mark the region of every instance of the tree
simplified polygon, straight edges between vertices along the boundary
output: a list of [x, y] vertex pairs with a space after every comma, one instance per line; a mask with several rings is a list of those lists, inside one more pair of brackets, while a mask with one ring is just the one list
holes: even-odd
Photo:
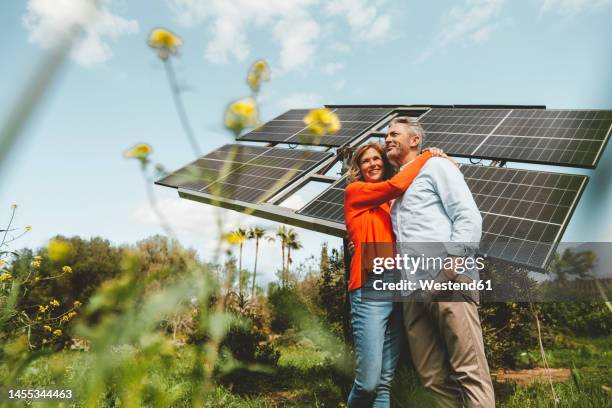
[[281, 286], [284, 286], [285, 282], [285, 252], [288, 236], [288, 230], [283, 224], [277, 228], [276, 235], [281, 244], [282, 260], [281, 266], [282, 264], [281, 279]]
[[329, 256], [327, 243], [323, 243], [321, 250], [319, 288], [319, 297], [321, 306], [324, 311], [326, 319], [336, 333], [348, 336], [349, 327], [344, 327], [348, 318], [347, 311], [345, 307], [346, 287], [344, 268], [344, 259], [340, 251], [333, 249]]
[[302, 244], [298, 240], [298, 236], [295, 230], [291, 228], [287, 233], [287, 239], [286, 243], [287, 249], [287, 256], [286, 279], [288, 282], [290, 266], [292, 262], [291, 254], [291, 250], [297, 250], [303, 248]]
[[567, 281], [569, 276], [574, 276], [581, 279], [589, 277], [592, 270], [595, 265], [597, 258], [595, 254], [591, 251], [578, 252], [578, 253], [572, 251], [570, 248], [566, 248], [561, 255], [556, 253], [548, 271], [556, 276], [556, 280], [561, 281]]
[[255, 295], [256, 276], [257, 268], [258, 257], [259, 245], [260, 240], [264, 237], [266, 230], [257, 226], [252, 228], [248, 231], [248, 235], [249, 239], [255, 239], [255, 257], [253, 273], [252, 288], [251, 293], [252, 291], [252, 297], [256, 296]]

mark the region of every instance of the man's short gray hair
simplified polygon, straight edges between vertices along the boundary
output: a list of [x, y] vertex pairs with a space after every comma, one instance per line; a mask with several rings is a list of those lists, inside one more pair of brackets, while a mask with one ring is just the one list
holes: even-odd
[[405, 116], [399, 116], [392, 119], [389, 124], [389, 127], [394, 124], [400, 123], [408, 126], [414, 135], [420, 136], [420, 143], [418, 148], [418, 152], [421, 153], [424, 144], [425, 138], [425, 134], [424, 130], [419, 122], [415, 119], [411, 117]]

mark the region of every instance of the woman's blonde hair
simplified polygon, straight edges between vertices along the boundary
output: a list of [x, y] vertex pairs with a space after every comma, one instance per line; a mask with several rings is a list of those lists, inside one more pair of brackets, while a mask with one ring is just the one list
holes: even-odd
[[369, 143], [359, 147], [354, 153], [351, 160], [351, 164], [348, 173], [347, 179], [349, 183], [360, 181], [364, 181], [364, 179], [360, 167], [361, 158], [367, 150], [372, 149], [376, 150], [382, 157], [384, 165], [384, 174], [383, 179], [385, 180], [391, 177], [395, 174], [395, 170], [388, 160], [382, 145], [375, 143]]

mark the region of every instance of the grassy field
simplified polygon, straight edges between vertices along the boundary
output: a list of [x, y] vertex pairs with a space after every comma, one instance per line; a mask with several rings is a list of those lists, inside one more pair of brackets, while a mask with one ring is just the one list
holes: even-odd
[[[208, 396], [205, 406], [216, 407], [333, 407], [344, 406], [344, 395], [348, 390], [351, 379], [334, 369], [331, 358], [325, 351], [319, 350], [308, 344], [278, 346], [280, 357], [275, 367], [252, 367], [221, 376], [219, 383]], [[551, 366], [572, 368], [572, 376], [568, 381], [555, 383], [554, 388], [558, 401], [557, 407], [612, 407], [612, 358], [610, 354], [612, 336], [595, 339], [578, 338], [557, 348], [547, 351]], [[91, 368], [88, 353], [67, 351], [35, 361], [27, 370], [21, 378], [21, 388], [51, 388], [68, 387]], [[544, 407], [555, 406], [550, 383], [537, 381], [525, 385], [495, 383], [498, 406], [507, 408]], [[192, 357], [187, 350], [180, 350], [174, 364], [149, 373], [150, 382], [165, 384], [165, 392], [179, 397], [180, 404], [174, 406], [190, 406], [191, 389], [182, 379], [187, 375], [188, 363]], [[425, 407], [429, 405], [429, 397], [419, 385], [414, 370], [403, 364], [398, 370], [392, 394], [395, 407]], [[104, 407], [118, 406], [119, 399], [109, 389]], [[60, 382], [52, 380], [54, 370], [66, 370]], [[60, 355], [69, 356], [68, 367], [59, 367]], [[0, 365], [0, 370], [5, 371], [5, 367]], [[536, 355], [534, 350], [530, 354]]]

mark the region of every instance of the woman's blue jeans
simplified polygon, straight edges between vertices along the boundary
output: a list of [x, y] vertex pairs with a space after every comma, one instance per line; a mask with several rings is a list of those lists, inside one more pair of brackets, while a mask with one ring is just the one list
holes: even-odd
[[361, 289], [357, 289], [349, 293], [351, 305], [351, 314], [356, 361], [355, 380], [348, 399], [348, 408], [384, 408], [390, 407], [390, 390], [400, 351], [402, 331], [401, 308], [389, 301], [362, 300]]

